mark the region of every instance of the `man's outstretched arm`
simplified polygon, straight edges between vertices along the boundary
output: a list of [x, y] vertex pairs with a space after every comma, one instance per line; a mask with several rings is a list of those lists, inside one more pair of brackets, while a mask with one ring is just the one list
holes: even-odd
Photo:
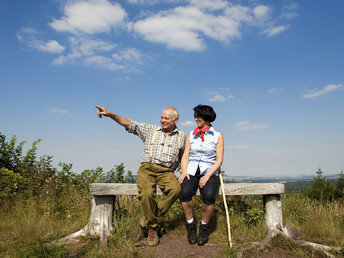
[[94, 106], [98, 109], [97, 112], [98, 117], [102, 118], [102, 116], [109, 117], [111, 118], [119, 124], [127, 129], [131, 128], [130, 127], [130, 120], [112, 112], [103, 107], [96, 105]]

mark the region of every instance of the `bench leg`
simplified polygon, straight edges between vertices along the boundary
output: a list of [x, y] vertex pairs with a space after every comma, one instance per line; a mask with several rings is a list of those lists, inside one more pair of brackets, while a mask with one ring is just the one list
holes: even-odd
[[78, 231], [60, 239], [47, 244], [47, 245], [66, 244], [73, 244], [78, 242], [80, 238], [89, 235], [94, 235], [100, 237], [101, 244], [106, 244], [109, 237], [113, 230], [113, 212], [114, 208], [115, 196], [93, 196], [90, 217], [88, 224], [82, 229]]
[[102, 243], [106, 243], [108, 238], [114, 229], [112, 224], [113, 220], [113, 212], [114, 208], [115, 196], [93, 196], [91, 212], [89, 222], [87, 226], [89, 234], [99, 236]]
[[283, 230], [282, 212], [281, 199], [281, 195], [277, 194], [273, 195], [263, 195], [263, 199], [265, 214], [265, 220], [268, 228], [271, 232], [273, 236], [277, 234], [278, 231]]

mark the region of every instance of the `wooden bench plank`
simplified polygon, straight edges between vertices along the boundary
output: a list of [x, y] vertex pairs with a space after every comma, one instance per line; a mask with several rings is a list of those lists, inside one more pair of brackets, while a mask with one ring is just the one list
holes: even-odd
[[[224, 183], [225, 195], [260, 195], [277, 194], [281, 194], [285, 192], [285, 188], [284, 184], [278, 183]], [[92, 195], [102, 196], [111, 195], [138, 195], [137, 188], [136, 184], [112, 183], [91, 183], [90, 186], [90, 191]], [[157, 195], [162, 195], [160, 189], [157, 189]], [[220, 195], [222, 194], [220, 189]]]

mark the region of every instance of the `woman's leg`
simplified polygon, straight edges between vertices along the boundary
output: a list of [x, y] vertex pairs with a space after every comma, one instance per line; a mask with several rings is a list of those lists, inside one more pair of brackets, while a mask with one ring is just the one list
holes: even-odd
[[190, 176], [190, 180], [187, 178], [185, 178], [181, 185], [181, 190], [180, 199], [186, 220], [187, 234], [188, 242], [191, 244], [195, 244], [197, 241], [197, 228], [195, 222], [193, 218], [193, 203], [192, 198], [193, 196], [196, 192], [198, 185], [198, 181], [196, 177], [194, 176]]
[[203, 245], [208, 242], [208, 238], [210, 230], [209, 231], [208, 224], [212, 216], [215, 206], [216, 195], [218, 194], [220, 183], [219, 177], [214, 175], [212, 176], [211, 176], [207, 182], [200, 190], [203, 202], [202, 207], [201, 205], [202, 220], [199, 231], [198, 240], [198, 245]]
[[193, 219], [193, 209], [194, 205], [192, 200], [187, 202], [182, 202], [182, 206], [185, 216], [186, 220], [189, 221], [192, 219]]
[[210, 220], [212, 215], [215, 208], [215, 204], [207, 204], [203, 203], [201, 207], [202, 221], [207, 224], [208, 224]]

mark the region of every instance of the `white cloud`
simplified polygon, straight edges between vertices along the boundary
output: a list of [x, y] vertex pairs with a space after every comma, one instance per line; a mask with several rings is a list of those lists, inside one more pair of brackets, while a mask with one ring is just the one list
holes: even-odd
[[114, 71], [124, 69], [124, 66], [120, 65], [116, 63], [110, 58], [102, 56], [89, 56], [91, 57], [86, 57], [84, 60], [84, 64], [85, 64], [89, 66], [95, 65], [94, 66], [100, 69], [105, 69]]
[[229, 99], [234, 99], [234, 95], [231, 94], [229, 95], [228, 96]]
[[226, 99], [223, 95], [219, 94], [214, 95], [212, 98], [207, 99], [209, 100], [207, 101], [214, 102], [222, 102], [226, 100]]
[[195, 127], [196, 125], [196, 123], [194, 122], [189, 120], [189, 121], [182, 122], [181, 125], [187, 127]]
[[126, 70], [132, 72], [138, 71], [138, 66], [143, 65], [146, 59], [151, 58], [145, 54], [134, 48], [116, 49], [116, 45], [110, 42], [104, 41], [98, 39], [81, 37], [71, 37], [69, 40], [70, 47], [69, 45], [70, 52], [66, 55], [57, 57], [52, 63], [55, 65], [61, 65], [68, 62], [77, 63], [83, 64], [87, 66], [93, 66], [99, 69], [105, 69], [114, 71], [119, 70]]
[[269, 93], [271, 94], [279, 92], [283, 89], [275, 87], [274, 87], [269, 89], [268, 88], [267, 93]]
[[170, 3], [183, 2], [183, 0], [127, 0], [129, 3], [134, 4], [139, 4], [144, 5], [142, 4], [148, 5], [152, 5], [160, 3], [160, 2], [165, 3]]
[[55, 40], [44, 41], [39, 39], [37, 39], [38, 35], [42, 33], [33, 28], [29, 27], [26, 28], [22, 28], [17, 34], [17, 38], [20, 42], [24, 42], [25, 43], [31, 48], [33, 48], [44, 52], [57, 53], [62, 53], [65, 49], [65, 47], [60, 44]]
[[142, 64], [144, 59], [146, 55], [145, 55], [138, 50], [134, 48], [125, 48], [112, 55], [113, 59], [114, 59], [119, 62], [132, 62], [138, 64]]
[[227, 44], [234, 40], [242, 38], [243, 25], [257, 27], [265, 34], [269, 37], [273, 36], [287, 29], [288, 25], [280, 26], [273, 25], [275, 22], [271, 15], [272, 9], [265, 5], [251, 6], [235, 5], [225, 0], [189, 0], [186, 5], [163, 11], [154, 14], [150, 14], [145, 18], [129, 24], [129, 29], [142, 36], [146, 40], [156, 43], [161, 43], [172, 49], [180, 49], [186, 51], [201, 51], [206, 48], [205, 39], [210, 38]]
[[286, 25], [282, 25], [280, 26], [274, 26], [267, 28], [263, 30], [263, 34], [266, 34], [267, 37], [271, 37], [276, 35], [284, 31], [290, 27]]
[[31, 27], [25, 27], [27, 28], [22, 28], [16, 35], [18, 40], [21, 41], [23, 41], [27, 36], [31, 36], [40, 33], [37, 30]]
[[126, 16], [125, 10], [117, 3], [112, 3], [107, 0], [83, 0], [81, 1], [74, 1], [67, 3], [64, 9], [64, 16], [59, 19], [54, 19], [49, 25], [53, 28], [58, 31], [64, 31], [76, 34], [82, 33], [93, 34], [105, 32], [109, 32], [117, 27], [122, 25]]
[[55, 53], [62, 53], [65, 49], [65, 47], [60, 45], [56, 40], [51, 40], [47, 42], [45, 42], [38, 40], [33, 40], [29, 42], [29, 46], [38, 50], [46, 52]]
[[69, 44], [69, 52], [67, 55], [56, 58], [53, 62], [53, 64], [61, 65], [69, 61], [72, 62], [78, 62], [83, 63], [84, 57], [99, 56], [99, 52], [103, 53], [108, 52], [117, 46], [112, 43], [96, 39], [86, 38], [81, 37], [77, 38], [73, 37], [68, 38]]
[[231, 146], [227, 146], [225, 147], [229, 149], [244, 150], [251, 149], [251, 147], [244, 145], [235, 145]]
[[253, 13], [257, 19], [261, 20], [265, 20], [269, 18], [270, 16], [271, 9], [267, 6], [261, 5], [256, 6], [253, 10]]
[[54, 107], [47, 109], [48, 112], [61, 114], [65, 114], [69, 113], [69, 111], [65, 109], [57, 108], [52, 108]]
[[234, 129], [238, 131], [251, 130], [257, 130], [264, 129], [268, 128], [268, 126], [264, 124], [253, 124], [252, 122], [248, 121], [241, 121], [234, 125]]
[[296, 17], [298, 15], [296, 11], [299, 7], [300, 6], [296, 3], [290, 3], [288, 4], [283, 6], [282, 11], [280, 17], [281, 18], [288, 19], [292, 19]]
[[319, 90], [315, 89], [310, 91], [310, 92], [301, 96], [304, 98], [312, 98], [326, 94], [330, 93], [331, 92], [339, 89], [343, 87], [342, 86], [341, 84], [332, 84], [325, 86], [323, 89]]
[[96, 39], [85, 39], [81, 38], [75, 39], [77, 38], [72, 38], [73, 42], [72, 45], [77, 46], [80, 52], [84, 55], [93, 55], [97, 52], [107, 52], [115, 48], [117, 46], [116, 45], [109, 42], [104, 41]]
[[199, 7], [201, 9], [217, 10], [225, 8], [228, 4], [228, 2], [223, 0], [190, 0], [190, 3], [191, 5]]

